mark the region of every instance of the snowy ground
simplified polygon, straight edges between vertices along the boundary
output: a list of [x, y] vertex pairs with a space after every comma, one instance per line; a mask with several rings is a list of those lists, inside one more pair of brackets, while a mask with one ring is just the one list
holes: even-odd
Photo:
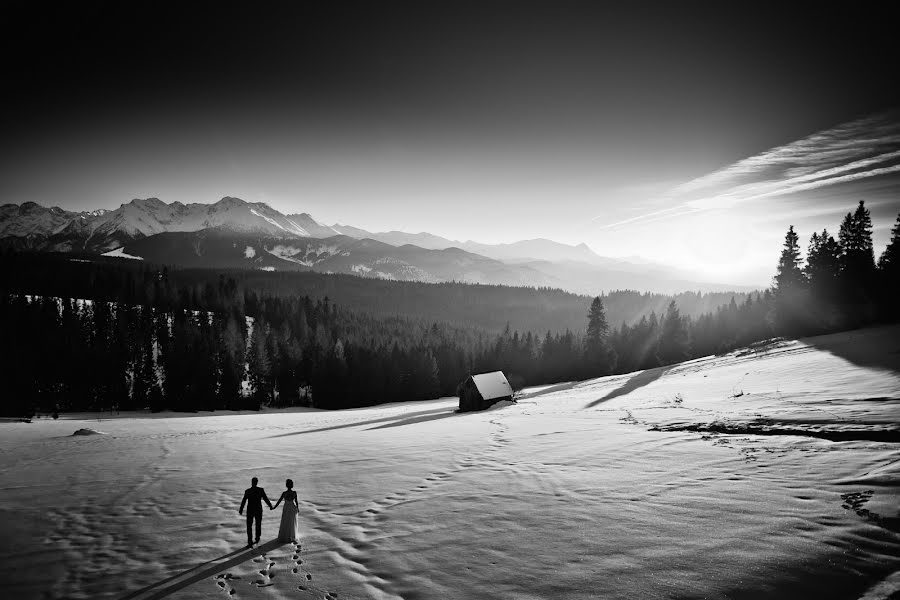
[[[160, 418], [66, 419], [0, 424], [0, 590], [9, 598], [407, 598], [889, 598], [900, 587], [900, 328], [894, 327], [830, 336], [693, 361], [671, 368], [533, 390], [518, 403], [482, 413], [454, 414], [455, 399], [337, 412], [302, 411]], [[243, 552], [244, 520], [236, 513], [243, 490], [255, 474], [274, 501], [288, 476], [294, 478], [301, 500], [302, 548], [275, 543], [279, 512], [265, 512], [262, 549]], [[97, 429], [106, 435], [71, 436], [79, 428]]]

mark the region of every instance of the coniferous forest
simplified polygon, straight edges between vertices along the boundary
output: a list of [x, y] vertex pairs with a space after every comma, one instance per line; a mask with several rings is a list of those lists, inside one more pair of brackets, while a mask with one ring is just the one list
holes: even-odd
[[794, 227], [788, 229], [771, 289], [755, 294], [682, 294], [672, 297], [628, 291], [613, 292], [593, 299], [560, 291], [459, 284], [391, 282], [307, 273], [218, 272], [84, 259], [70, 255], [11, 253], [0, 255], [3, 276], [0, 285], [0, 361], [4, 391], [0, 411], [9, 417], [66, 411], [133, 410], [234, 410], [301, 405], [335, 409], [449, 396], [468, 374], [503, 369], [514, 387], [581, 379], [661, 366], [734, 349], [774, 337], [820, 334], [895, 320], [900, 274], [900, 215], [893, 227], [889, 244], [876, 263], [870, 213], [863, 202], [840, 223], [837, 239], [826, 230], [812, 234], [804, 262]]

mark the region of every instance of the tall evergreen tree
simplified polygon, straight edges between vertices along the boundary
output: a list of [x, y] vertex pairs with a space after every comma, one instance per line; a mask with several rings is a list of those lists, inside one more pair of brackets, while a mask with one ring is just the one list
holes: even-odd
[[864, 201], [860, 201], [855, 211], [846, 215], [840, 227], [839, 242], [842, 250], [841, 271], [841, 292], [843, 303], [842, 311], [848, 320], [847, 325], [858, 326], [871, 322], [876, 317], [876, 295], [877, 275], [872, 237], [872, 224], [869, 211], [865, 208]]
[[878, 265], [879, 270], [883, 273], [897, 275], [900, 271], [900, 214], [898, 214], [897, 219], [891, 230], [891, 237], [885, 249], [879, 258]]
[[900, 316], [894, 308], [900, 296], [900, 214], [891, 230], [891, 238], [885, 249], [879, 258], [878, 264], [880, 305], [881, 316], [884, 320], [893, 321], [900, 320]]
[[805, 307], [806, 297], [806, 279], [801, 266], [802, 260], [800, 256], [799, 238], [791, 225], [786, 234], [774, 281], [775, 303], [775, 323], [781, 333], [792, 335], [804, 333], [806, 328]]
[[588, 314], [588, 322], [585, 340], [585, 352], [587, 364], [587, 376], [607, 375], [615, 369], [616, 358], [615, 352], [610, 343], [609, 334], [609, 328], [602, 299], [598, 296], [593, 299]]
[[437, 362], [430, 349], [424, 348], [417, 353], [420, 358], [420, 362], [417, 369], [417, 383], [416, 388], [418, 399], [430, 399], [438, 397], [440, 390], [440, 385], [439, 372]]
[[661, 365], [666, 365], [684, 361], [690, 358], [691, 353], [689, 333], [686, 320], [681, 316], [674, 300], [669, 303], [665, 316], [662, 320], [659, 340], [656, 353]]
[[844, 271], [853, 273], [855, 277], [865, 277], [875, 270], [874, 248], [872, 238], [872, 223], [869, 210], [865, 208], [865, 202], [861, 200], [854, 212], [846, 215], [840, 227], [839, 240], [843, 252], [842, 259], [842, 267]]
[[268, 405], [273, 401], [272, 361], [269, 352], [267, 325], [262, 321], [257, 319], [254, 324], [250, 339], [248, 362], [248, 372], [252, 402], [251, 407], [255, 409]]
[[841, 247], [828, 232], [826, 228], [821, 234], [813, 233], [809, 243], [805, 273], [808, 280], [810, 296], [810, 310], [815, 313], [815, 318], [820, 329], [825, 330], [831, 329], [838, 325], [840, 317], [837, 307], [839, 289], [841, 258]]
[[775, 278], [775, 290], [783, 292], [788, 290], [802, 287], [805, 282], [805, 278], [801, 266], [802, 260], [800, 256], [799, 242], [799, 238], [791, 225], [786, 234], [782, 252], [779, 261]]
[[244, 318], [231, 314], [226, 317], [224, 328], [220, 334], [219, 346], [220, 350], [219, 359], [220, 367], [219, 388], [220, 402], [224, 409], [237, 410], [243, 407], [242, 398], [242, 386], [245, 375], [245, 361]]
[[196, 318], [198, 332], [193, 375], [196, 391], [198, 407], [203, 410], [215, 410], [222, 407], [217, 393], [219, 376], [218, 343], [213, 316], [202, 311]]
[[637, 344], [638, 360], [637, 369], [647, 369], [659, 366], [659, 363], [656, 350], [658, 343], [660, 331], [660, 326], [659, 319], [655, 311], [651, 311], [650, 316], [646, 321], [646, 326], [639, 331], [636, 340]]
[[812, 233], [807, 255], [807, 265], [805, 271], [811, 290], [820, 293], [825, 293], [833, 289], [840, 271], [842, 251], [841, 247], [829, 233], [824, 228], [821, 234]]

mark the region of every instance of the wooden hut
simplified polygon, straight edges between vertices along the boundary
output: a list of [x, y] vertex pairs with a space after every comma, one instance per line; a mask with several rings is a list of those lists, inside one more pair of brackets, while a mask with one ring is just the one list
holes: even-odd
[[502, 400], [512, 400], [513, 391], [502, 370], [488, 373], [472, 375], [458, 385], [457, 392], [459, 399], [459, 412], [483, 410]]

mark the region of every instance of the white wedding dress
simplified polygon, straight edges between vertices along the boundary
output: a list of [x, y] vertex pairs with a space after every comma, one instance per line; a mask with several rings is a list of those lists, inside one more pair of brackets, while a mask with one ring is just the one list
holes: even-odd
[[298, 515], [298, 509], [295, 504], [296, 496], [296, 492], [290, 491], [284, 493], [284, 504], [279, 531], [278, 538], [279, 542], [295, 542], [299, 540]]

